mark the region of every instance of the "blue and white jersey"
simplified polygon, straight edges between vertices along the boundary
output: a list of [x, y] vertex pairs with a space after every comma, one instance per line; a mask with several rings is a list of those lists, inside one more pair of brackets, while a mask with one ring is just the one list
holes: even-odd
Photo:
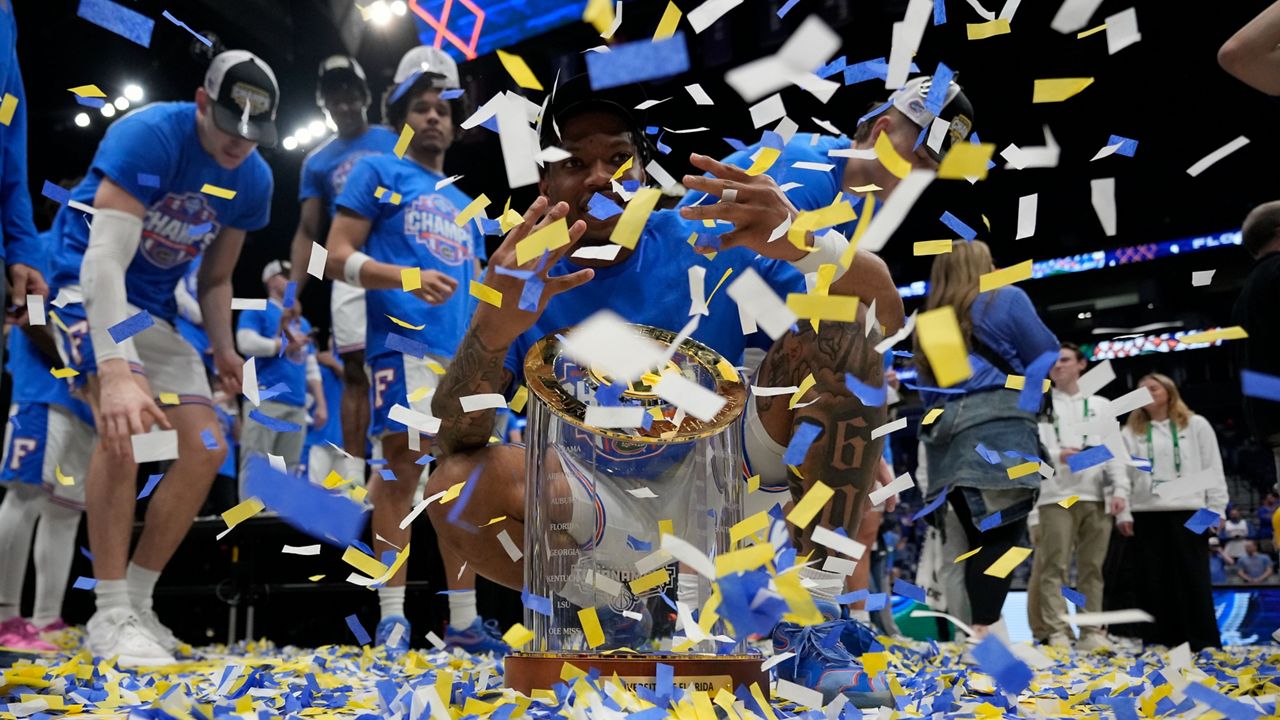
[[332, 220], [337, 208], [336, 202], [357, 162], [362, 158], [371, 155], [391, 154], [398, 140], [398, 136], [386, 126], [375, 125], [370, 127], [360, 136], [350, 140], [344, 140], [335, 136], [307, 155], [302, 167], [299, 194], [299, 203], [315, 196], [320, 199]]

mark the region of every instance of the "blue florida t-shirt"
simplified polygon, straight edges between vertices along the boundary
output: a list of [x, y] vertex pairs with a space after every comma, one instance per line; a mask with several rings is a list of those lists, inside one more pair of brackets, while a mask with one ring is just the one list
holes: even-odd
[[[270, 168], [255, 149], [235, 170], [223, 169], [201, 145], [196, 128], [195, 103], [156, 103], [132, 112], [111, 125], [99, 145], [87, 175], [71, 192], [72, 199], [91, 206], [102, 178], [108, 177], [147, 207], [140, 243], [125, 277], [128, 302], [170, 322], [176, 315], [174, 289], [186, 272], [189, 264], [213, 241], [225, 226], [252, 232], [268, 225], [273, 182]], [[80, 268], [89, 240], [89, 228], [84, 214], [65, 205], [54, 221], [59, 244], [53, 260], [53, 285], [60, 288], [80, 284]], [[230, 200], [200, 191], [205, 184], [236, 192]]]
[[[477, 301], [469, 294], [470, 282], [476, 278], [476, 259], [485, 260], [484, 237], [472, 221], [458, 227], [454, 219], [472, 200], [451, 184], [437, 191], [434, 186], [444, 178], [409, 159], [386, 155], [364, 157], [356, 164], [336, 204], [373, 222], [363, 251], [376, 261], [442, 272], [457, 281], [457, 287], [447, 302], [434, 306], [399, 288], [366, 291], [367, 323], [366, 353], [370, 359], [401, 351], [385, 347], [389, 332], [424, 345], [429, 353], [451, 359], [468, 326]], [[398, 206], [387, 201], [393, 191], [403, 196]], [[393, 322], [390, 317], [424, 329], [414, 330]], [[387, 188], [381, 199], [375, 196], [378, 187]]]
[[[284, 355], [272, 357], [257, 357], [255, 363], [260, 390], [265, 390], [282, 383], [288, 387], [286, 391], [269, 399], [285, 404], [297, 407], [305, 406], [307, 389], [306, 372], [306, 357], [315, 353], [314, 345], [309, 343], [302, 359], [295, 361]], [[269, 300], [265, 310], [242, 311], [239, 316], [236, 331], [248, 329], [268, 338], [279, 338], [283, 308], [276, 300]], [[290, 326], [297, 332], [308, 335], [311, 331], [311, 326], [305, 318], [299, 318]]]
[[386, 126], [375, 125], [367, 128], [361, 136], [350, 140], [334, 137], [307, 155], [302, 167], [299, 194], [299, 203], [314, 197], [321, 200], [331, 219], [337, 211], [336, 202], [357, 162], [368, 155], [391, 154], [398, 140], [398, 136]]
[[[53, 366], [52, 360], [44, 356], [22, 330], [15, 326], [10, 329], [5, 360], [13, 381], [11, 402], [17, 405], [42, 404], [55, 405], [67, 410], [90, 426], [94, 425], [91, 409], [86, 403], [72, 396], [67, 380], [54, 377], [50, 371]], [[45, 329], [36, 329], [38, 333]]]
[[311, 425], [308, 430], [305, 442], [307, 448], [329, 442], [340, 447], [343, 445], [341, 414], [340, 410], [343, 391], [343, 381], [340, 375], [327, 365], [320, 364], [319, 368], [321, 373], [323, 389], [328, 410], [327, 423], [322, 426]]
[[[663, 210], [651, 213], [633, 253], [626, 260], [609, 267], [595, 268], [593, 280], [553, 297], [536, 323], [513, 343], [504, 362], [517, 384], [523, 382], [524, 358], [534, 343], [553, 332], [576, 325], [600, 310], [610, 309], [628, 321], [678, 332], [689, 322], [688, 268], [696, 264], [706, 267], [704, 295], [709, 296], [729, 268], [733, 271], [708, 303], [709, 315], [702, 318], [692, 338], [706, 344], [736, 365], [741, 364], [746, 346], [768, 349], [773, 341], [761, 330], [744, 337], [737, 305], [729, 296], [726, 288], [750, 266], [780, 297], [805, 291], [804, 277], [787, 262], [764, 258], [744, 247], [717, 253], [713, 260], [695, 252], [687, 241], [695, 225], [679, 217], [675, 211]], [[582, 268], [563, 257], [551, 271], [550, 276], [566, 275]]]

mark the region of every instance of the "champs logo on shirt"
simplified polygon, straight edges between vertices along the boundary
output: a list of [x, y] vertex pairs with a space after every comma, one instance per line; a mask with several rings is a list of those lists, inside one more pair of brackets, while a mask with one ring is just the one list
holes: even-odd
[[[145, 219], [140, 244], [140, 249], [144, 257], [155, 266], [166, 269], [173, 268], [193, 260], [215, 238], [221, 227], [216, 221], [217, 212], [209, 206], [206, 198], [199, 193], [191, 192], [181, 194], [171, 193], [150, 207]], [[190, 228], [200, 226], [209, 223], [208, 230], [193, 236]]]
[[329, 175], [329, 180], [332, 197], [336, 199], [342, 192], [352, 170], [357, 162], [364, 157], [381, 154], [375, 151], [363, 150], [356, 150], [347, 155], [343, 160]]
[[443, 263], [453, 266], [458, 266], [475, 258], [471, 234], [466, 227], [460, 227], [453, 221], [460, 210], [443, 195], [434, 193], [416, 198], [404, 211], [404, 234], [408, 237], [413, 237]]

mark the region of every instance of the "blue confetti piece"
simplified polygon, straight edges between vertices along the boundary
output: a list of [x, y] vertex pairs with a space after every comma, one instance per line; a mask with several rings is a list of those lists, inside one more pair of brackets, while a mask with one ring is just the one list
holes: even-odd
[[94, 556], [86, 547], [82, 546], [79, 549], [82, 556], [83, 556], [92, 563], [94, 560]]
[[965, 394], [967, 391], [963, 389], [951, 388], [943, 388], [919, 385], [914, 384], [907, 382], [902, 383], [909, 389], [919, 392], [925, 392], [949, 395], [956, 395]]
[[850, 373], [846, 373], [845, 382], [847, 389], [857, 397], [865, 405], [871, 407], [883, 407], [886, 401], [887, 390], [885, 384], [878, 387], [873, 387], [864, 383]]
[[[188, 232], [190, 237], [199, 237], [211, 231], [213, 226], [212, 222], [207, 222], [196, 225], [190, 226]], [[289, 301], [288, 296], [286, 296], [286, 302]]]
[[81, 0], [77, 10], [78, 16], [102, 28], [117, 34], [144, 47], [149, 47], [154, 26], [154, 21], [142, 14], [109, 0]]
[[428, 454], [424, 454], [415, 461], [415, 464], [420, 465], [425, 465], [435, 460], [435, 456]]
[[981, 519], [978, 524], [980, 531], [985, 532], [1000, 526], [1002, 519], [1001, 511], [997, 511]]
[[967, 241], [972, 241], [976, 236], [976, 231], [951, 213], [950, 211], [945, 211], [940, 218], [940, 221], [955, 232], [962, 238]]
[[65, 205], [69, 202], [71, 194], [69, 190], [65, 189], [58, 185], [45, 179], [42, 189], [41, 194], [45, 197], [61, 205]]
[[655, 144], [660, 153], [664, 155], [670, 154], [671, 151], [671, 147], [665, 144], [662, 140], [662, 134], [659, 137], [655, 139]]
[[534, 277], [530, 277], [523, 285], [518, 305], [518, 309], [528, 312], [536, 312], [539, 305], [545, 284], [540, 278]]
[[203, 429], [200, 433], [200, 437], [205, 448], [209, 450], [217, 450], [220, 446], [211, 429]]
[[1220, 516], [1216, 511], [1206, 508], [1201, 508], [1195, 512], [1183, 526], [1197, 534], [1202, 534], [1211, 527], [1220, 521]]
[[453, 502], [447, 518], [450, 523], [457, 523], [461, 518], [462, 514], [468, 505], [475, 488], [478, 484], [478, 478], [484, 468], [484, 464], [478, 464], [472, 471], [463, 486], [458, 497]]
[[296, 432], [302, 430], [302, 426], [294, 423], [269, 416], [264, 413], [259, 409], [255, 408], [250, 412], [249, 417], [271, 430], [278, 432]]
[[843, 81], [846, 86], [870, 80], [877, 79], [883, 80], [887, 78], [888, 65], [885, 56], [846, 66], [843, 71]]
[[922, 127], [915, 140], [913, 146], [913, 151], [918, 150], [925, 140], [930, 128]]
[[802, 422], [794, 432], [783, 457], [784, 465], [798, 466], [802, 465], [811, 445], [821, 433], [822, 428], [814, 423]]
[[108, 332], [114, 341], [119, 344], [154, 325], [154, 321], [148, 311], [144, 310], [108, 328]]
[[164, 18], [168, 20], [175, 25], [184, 29], [207, 47], [213, 48], [212, 42], [192, 29], [185, 23], [179, 20], [165, 9], [162, 14]]
[[1064, 598], [1079, 610], [1085, 610], [1087, 600], [1084, 594], [1070, 587], [1062, 586], [1061, 591]]
[[919, 510], [912, 518], [913, 522], [920, 519], [925, 516], [931, 514], [943, 505], [947, 498], [947, 488], [943, 488], [935, 498]]
[[606, 385], [601, 385], [595, 392], [594, 398], [598, 406], [612, 407], [621, 405], [621, 397], [628, 387], [621, 383], [611, 383]]
[[1243, 370], [1241, 374], [1241, 383], [1242, 393], [1247, 396], [1276, 402], [1280, 402], [1280, 377], [1250, 370]]
[[865, 606], [865, 609], [869, 612], [875, 612], [884, 608], [887, 604], [888, 596], [886, 593], [874, 593], [868, 595]]
[[661, 130], [660, 126], [654, 125], [645, 126], [644, 133], [648, 135], [657, 135]]
[[994, 465], [1000, 464], [1001, 462], [1000, 454], [996, 451], [986, 448], [981, 442], [975, 447], [975, 451], [988, 463]]
[[245, 488], [248, 495], [258, 497], [267, 508], [276, 512], [280, 518], [299, 530], [313, 537], [331, 542], [341, 548], [358, 541], [365, 524], [365, 512], [362, 506], [341, 495], [332, 493], [302, 477], [282, 472], [271, 467], [267, 459], [261, 456], [253, 456], [246, 462]]
[[1018, 405], [1021, 410], [1031, 413], [1039, 412], [1044, 396], [1043, 386], [1050, 370], [1057, 361], [1060, 353], [1057, 349], [1046, 352], [1039, 356], [1026, 367], [1025, 374], [1024, 386], [1020, 393]]
[[945, 103], [948, 90], [954, 76], [954, 72], [945, 63], [939, 62], [932, 80], [929, 91], [925, 99], [925, 107], [935, 115], [940, 114]]
[[656, 692], [660, 696], [669, 698], [673, 692], [674, 666], [662, 663], [657, 663], [655, 675], [656, 683]]
[[464, 95], [465, 91], [462, 89], [455, 89], [445, 89], [440, 94], [441, 99], [446, 100], [450, 100], [458, 98]]
[[994, 635], [990, 635], [979, 644], [971, 648], [971, 652], [983, 672], [991, 676], [1006, 694], [1016, 696], [1029, 686], [1033, 676], [1031, 669], [1019, 659]]
[[97, 580], [89, 577], [80, 576], [73, 582], [73, 588], [81, 590], [91, 590], [97, 585]]
[[945, 4], [945, 0], [934, 0], [933, 9], [933, 17], [932, 24], [935, 26], [947, 23], [947, 18]]
[[787, 0], [787, 2], [777, 10], [777, 17], [782, 18], [800, 1], [798, 0]]
[[1136, 710], [1135, 698], [1127, 696], [1103, 697], [1102, 704], [1111, 706], [1115, 714], [1116, 720], [1139, 720], [1139, 716]]
[[403, 336], [396, 333], [387, 333], [384, 342], [384, 347], [390, 350], [412, 356], [419, 359], [424, 358], [427, 354], [428, 349], [426, 345], [417, 341]]
[[290, 309], [294, 305], [297, 287], [297, 282], [290, 281], [287, 284], [282, 304], [283, 309]]
[[1252, 706], [1244, 702], [1230, 698], [1208, 687], [1196, 682], [1192, 682], [1183, 689], [1184, 694], [1190, 698], [1211, 708], [1234, 720], [1252, 720], [1261, 717], [1260, 713]]
[[494, 235], [503, 235], [502, 231], [501, 222], [496, 219], [492, 219], [485, 217], [478, 217], [475, 219], [479, 221], [482, 233], [487, 236]]
[[847, 56], [841, 55], [819, 69], [814, 73], [819, 77], [825, 79], [830, 77], [845, 70], [847, 66]]
[[721, 138], [734, 150], [739, 152], [747, 150], [747, 146], [741, 141], [735, 138], [724, 137], [726, 138]]
[[610, 198], [597, 192], [590, 199], [588, 205], [588, 214], [599, 220], [605, 220], [620, 214], [623, 212], [623, 208], [618, 205]]
[[393, 471], [387, 468], [383, 467], [384, 468], [378, 468], [379, 475], [383, 480], [391, 482], [395, 482], [397, 479]]
[[1114, 456], [1105, 445], [1102, 445], [1094, 447], [1088, 448], [1068, 458], [1068, 465], [1073, 473], [1080, 473], [1087, 469], [1111, 460]]
[[643, 552], [652, 551], [652, 544], [634, 537], [635, 536], [628, 535], [627, 542], [628, 546], [635, 551]]
[[673, 37], [654, 41], [648, 39], [617, 45], [609, 53], [587, 53], [586, 60], [591, 87], [595, 91], [623, 85], [668, 77], [687, 71], [690, 67], [684, 34], [678, 31]]
[[1138, 143], [1136, 140], [1115, 135], [1110, 135], [1105, 145], [1107, 146], [1116, 145], [1121, 145], [1115, 152], [1115, 154], [1130, 157], [1134, 157]]
[[102, 108], [106, 103], [105, 99], [96, 97], [82, 97], [77, 95], [73, 98], [79, 105], [98, 109]]
[[272, 399], [273, 398], [286, 393], [289, 391], [287, 384], [282, 382], [274, 385], [267, 389], [260, 391], [259, 396], [260, 401]]
[[922, 604], [926, 604], [926, 593], [924, 589], [900, 578], [894, 581], [893, 588], [893, 593], [900, 596], [910, 599]]
[[492, 266], [497, 274], [517, 278], [522, 280], [526, 280], [534, 276], [534, 271], [530, 270], [511, 269], [500, 266]]
[[359, 645], [366, 645], [370, 643], [371, 638], [360, 622], [356, 615], [352, 614], [345, 618], [346, 624], [355, 637]]
[[870, 111], [858, 119], [857, 125], [861, 125], [864, 122], [879, 115], [889, 109], [892, 105], [892, 101], [886, 101], [886, 102]]
[[158, 188], [160, 184], [159, 178], [157, 175], [144, 173], [138, 173], [137, 178], [137, 183], [139, 186], [146, 187]]
[[870, 594], [870, 590], [863, 589], [838, 595], [834, 600], [839, 604], [849, 604], [865, 600]]
[[522, 591], [522, 602], [524, 606], [538, 613], [548, 617], [552, 617], [552, 605], [550, 599], [531, 593], [526, 589]]

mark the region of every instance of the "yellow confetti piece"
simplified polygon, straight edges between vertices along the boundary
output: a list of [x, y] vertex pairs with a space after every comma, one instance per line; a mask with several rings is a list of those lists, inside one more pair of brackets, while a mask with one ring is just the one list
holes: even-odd
[[929, 364], [936, 382], [942, 387], [950, 387], [970, 377], [972, 373], [967, 350], [958, 323], [954, 308], [949, 305], [918, 314], [916, 332]]
[[[1005, 389], [1022, 390], [1025, 385], [1025, 377], [1018, 375], [1006, 375]], [[1052, 384], [1050, 380], [1046, 379], [1042, 381], [1042, 392], [1047, 392]]]
[[388, 566], [353, 546], [348, 546], [344, 552], [342, 560], [359, 571], [371, 577], [377, 578], [388, 572]]
[[[403, 196], [400, 193], [392, 192], [388, 200], [389, 203], [393, 205], [400, 205]], [[375, 189], [374, 197], [380, 199], [390, 191], [386, 188], [378, 185]]]
[[1077, 33], [1077, 39], [1082, 39], [1103, 31], [1107, 28], [1107, 24], [1104, 23], [1096, 27]]
[[520, 87], [533, 90], [542, 91], [543, 87], [522, 57], [502, 50], [497, 50], [497, 54], [503, 66]]
[[834, 494], [834, 491], [820, 480], [816, 480], [799, 502], [795, 504], [786, 519], [793, 524], [801, 528], [807, 528], [821, 509], [826, 506]]
[[1033, 552], [1030, 548], [1012, 547], [983, 572], [986, 575], [1001, 578], [1005, 578]]
[[[882, 132], [877, 138], [874, 145], [875, 154], [879, 160], [890, 173], [900, 179], [905, 178], [911, 170], [911, 163], [900, 155], [890, 139], [888, 133]], [[958, 144], [952, 147], [952, 152], [961, 145]]]
[[219, 187], [211, 184], [206, 183], [202, 185], [200, 192], [214, 196], [222, 199], [231, 200], [236, 196], [236, 191], [229, 189]]
[[806, 244], [807, 233], [847, 223], [857, 219], [857, 214], [847, 201], [840, 200], [829, 205], [814, 211], [801, 211], [797, 216], [788, 230], [788, 240], [797, 247], [811, 252], [815, 250]]
[[350, 493], [350, 497], [357, 502], [363, 502], [369, 491], [365, 488], [357, 485], [352, 487]]
[[322, 486], [326, 489], [333, 489], [345, 483], [346, 479], [341, 474], [334, 470], [331, 470], [322, 482]]
[[860, 660], [866, 673], [873, 678], [888, 669], [890, 656], [888, 652], [881, 652], [871, 652], [865, 653], [860, 656]]
[[945, 254], [952, 252], [953, 241], [949, 239], [940, 239], [942, 240], [918, 241], [913, 244], [913, 256], [927, 256]]
[[265, 507], [263, 503], [256, 497], [252, 497], [243, 501], [234, 507], [222, 513], [222, 517], [228, 528], [233, 528], [240, 523], [262, 511]]
[[4, 93], [3, 100], [0, 100], [0, 125], [9, 126], [13, 118], [18, 105], [18, 98], [8, 93]]
[[1039, 461], [1029, 461], [1006, 469], [1007, 474], [1010, 479], [1015, 479], [1038, 472], [1040, 465]]
[[319, 574], [317, 575], [313, 575], [308, 578], [311, 582], [317, 582], [325, 577], [325, 574]]
[[83, 98], [106, 98], [106, 93], [93, 84], [87, 84], [85, 85], [68, 88], [69, 91]]
[[928, 411], [923, 418], [921, 424], [926, 425], [932, 424], [943, 412], [945, 408], [933, 408]]
[[1070, 509], [1080, 498], [1077, 494], [1072, 496], [1058, 502], [1057, 504], [1066, 509]]
[[446, 374], [446, 369], [438, 362], [429, 358], [425, 362], [426, 366], [433, 372], [438, 375], [442, 375]]
[[760, 687], [758, 682], [753, 682], [750, 688], [750, 692], [760, 708], [764, 710], [767, 720], [778, 720], [776, 715], [773, 710], [772, 705], [765, 697]]
[[666, 569], [659, 569], [654, 571], [633, 580], [629, 584], [631, 591], [637, 595], [657, 587], [670, 579]]
[[523, 216], [518, 212], [508, 208], [499, 219], [500, 231], [505, 234], [513, 228], [523, 222]]
[[733, 525], [730, 529], [730, 539], [732, 544], [736, 544], [742, 540], [768, 528], [770, 520], [769, 516], [767, 512], [761, 511]]
[[446, 489], [445, 493], [441, 498], [439, 502], [442, 504], [446, 504], [457, 498], [466, 482], [464, 481], [455, 484]]
[[406, 123], [403, 126], [393, 151], [397, 158], [403, 158], [415, 133], [413, 129]]
[[499, 308], [502, 306], [502, 293], [489, 287], [478, 281], [472, 280], [470, 284], [469, 294], [486, 303]]
[[514, 623], [503, 636], [503, 640], [514, 649], [522, 647], [534, 638], [534, 634], [520, 623]]
[[612, 176], [610, 180], [618, 180], [633, 166], [634, 156], [631, 156], [619, 166]]
[[969, 23], [966, 26], [968, 40], [980, 40], [1003, 34], [1007, 34], [1011, 32], [1010, 23], [1008, 19], [1000, 18], [981, 23]]
[[876, 211], [876, 195], [868, 195], [862, 206], [862, 217], [858, 218], [858, 226], [853, 229], [853, 236], [849, 241], [849, 245], [840, 256], [840, 267], [846, 268], [853, 263], [854, 253], [858, 252], [858, 242], [871, 224], [871, 217]]
[[787, 295], [787, 306], [798, 318], [835, 321], [851, 323], [856, 322], [859, 298], [845, 295], [822, 295], [811, 293], [792, 293]]
[[522, 265], [541, 256], [545, 252], [550, 252], [569, 244], [569, 226], [564, 217], [541, 229], [534, 232], [516, 244], [516, 263]]
[[658, 520], [658, 535], [675, 535], [676, 533], [675, 524], [669, 520]]
[[47, 705], [46, 709], [53, 710], [60, 710], [65, 709], [64, 701], [61, 696], [53, 695], [25, 694], [20, 695], [21, 702], [44, 701]]
[[1065, 101], [1082, 91], [1094, 82], [1093, 76], [1085, 78], [1063, 78], [1035, 79], [1034, 84], [1032, 103], [1045, 103]]
[[1198, 343], [1210, 343], [1225, 340], [1247, 339], [1248, 333], [1240, 326], [1231, 326], [1233, 327], [1222, 328], [1181, 336], [1178, 340], [1183, 343], [1187, 344]]
[[789, 401], [788, 409], [793, 409], [800, 401], [808, 391], [816, 385], [816, 380], [811, 372], [801, 382], [796, 391], [792, 395]]
[[957, 564], [975, 555], [982, 550], [982, 546], [975, 548], [958, 556], [953, 560], [953, 564]]
[[676, 6], [674, 2], [669, 2], [658, 25], [653, 38], [656, 41], [672, 37], [675, 33], [679, 22], [682, 16], [680, 9]]
[[414, 325], [390, 315], [386, 313], [386, 317], [399, 327], [417, 331], [425, 328], [425, 324], [419, 325]]
[[980, 292], [986, 292], [1031, 278], [1032, 274], [1032, 260], [1028, 260], [1021, 263], [980, 275]]
[[61, 470], [59, 465], [55, 464], [55, 476], [58, 483], [64, 486], [72, 486], [76, 483], [74, 477], [64, 475]]
[[877, 192], [882, 190], [883, 188], [873, 183], [850, 188], [853, 192], [858, 193]]
[[991, 143], [978, 143], [963, 142], [954, 144], [944, 157], [938, 168], [937, 175], [938, 179], [952, 179], [959, 180], [971, 178], [986, 179], [988, 174], [989, 162], [995, 150], [995, 145]]
[[587, 607], [578, 611], [578, 617], [586, 640], [589, 647], [593, 649], [598, 647], [605, 642], [605, 637], [595, 607]]
[[609, 31], [616, 19], [613, 0], [588, 0], [582, 16], [583, 21], [592, 25], [598, 33], [603, 34]]
[[568, 662], [563, 662], [560, 673], [560, 680], [570, 683], [578, 679], [587, 675], [587, 672]]
[[501, 516], [493, 518], [483, 525], [479, 527], [488, 527], [503, 521], [509, 517], [504, 515], [505, 516]]
[[661, 191], [655, 188], [641, 188], [635, 194], [627, 205], [615, 225], [610, 237], [610, 242], [633, 250], [653, 209], [661, 196]]
[[454, 219], [455, 224], [460, 227], [463, 226], [484, 210], [491, 203], [486, 195], [482, 193], [468, 204]]
[[758, 152], [751, 166], [746, 169], [745, 173], [750, 176], [755, 176], [766, 172], [776, 161], [780, 155], [780, 151], [774, 148], [762, 147]]
[[760, 487], [761, 479], [759, 474], [755, 474], [748, 478], [747, 483], [747, 491], [749, 494], [758, 491]]
[[720, 554], [715, 557], [715, 565], [717, 577], [753, 570], [764, 565], [772, 560], [774, 553], [773, 545], [767, 542]]

